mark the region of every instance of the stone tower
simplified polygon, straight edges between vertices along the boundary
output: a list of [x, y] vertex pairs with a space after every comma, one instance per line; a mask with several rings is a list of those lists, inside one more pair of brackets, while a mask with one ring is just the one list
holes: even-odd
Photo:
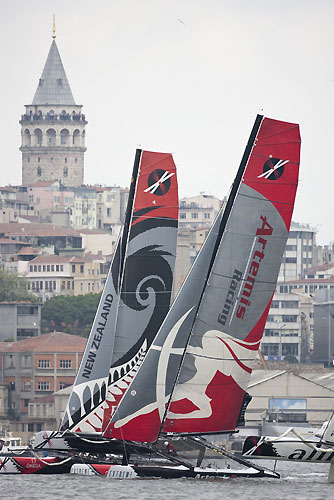
[[43, 72], [38, 85], [32, 104], [25, 106], [26, 110], [20, 121], [22, 138], [20, 150], [22, 154], [22, 184], [27, 185], [40, 181], [59, 180], [63, 185], [72, 186], [79, 186], [83, 184], [84, 180], [85, 126], [87, 122], [81, 111], [82, 106], [75, 103], [64, 69], [55, 40], [55, 30], [53, 31], [53, 39]]

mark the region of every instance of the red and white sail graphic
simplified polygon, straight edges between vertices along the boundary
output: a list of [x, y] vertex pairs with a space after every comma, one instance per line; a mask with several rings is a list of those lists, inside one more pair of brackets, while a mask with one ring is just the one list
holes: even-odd
[[255, 124], [224, 213], [219, 215], [185, 283], [164, 322], [139, 371], [105, 432], [105, 436], [140, 441], [154, 442], [161, 431], [176, 433], [209, 433], [231, 431], [235, 429], [255, 358], [259, 347], [275, 287], [290, 225], [298, 180], [300, 145], [299, 126], [294, 124], [258, 117]]

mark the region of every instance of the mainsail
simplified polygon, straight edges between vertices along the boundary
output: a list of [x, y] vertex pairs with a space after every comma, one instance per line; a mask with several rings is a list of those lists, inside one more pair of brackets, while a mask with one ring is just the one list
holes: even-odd
[[290, 226], [298, 179], [300, 148], [300, 137], [298, 125], [257, 116], [255, 123], [224, 212], [219, 214], [186, 280], [153, 343], [138, 373], [117, 409], [104, 434], [108, 437], [145, 442], [155, 442], [161, 432], [202, 434], [235, 430], [256, 355], [259, 348]]
[[70, 429], [76, 432], [101, 432], [104, 419], [108, 421], [121, 396], [136, 372], [169, 309], [172, 287], [176, 248], [178, 217], [178, 197], [176, 168], [171, 154], [160, 153], [137, 150], [136, 155], [124, 227], [118, 243], [82, 360], [61, 426], [61, 431]]

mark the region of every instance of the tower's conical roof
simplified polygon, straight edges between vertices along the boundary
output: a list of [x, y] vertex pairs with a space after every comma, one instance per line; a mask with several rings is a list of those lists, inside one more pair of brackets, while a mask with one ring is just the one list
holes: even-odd
[[35, 105], [56, 104], [71, 105], [75, 105], [75, 103], [66, 75], [61, 59], [55, 40], [53, 40], [50, 49], [39, 84], [36, 91], [32, 104]]

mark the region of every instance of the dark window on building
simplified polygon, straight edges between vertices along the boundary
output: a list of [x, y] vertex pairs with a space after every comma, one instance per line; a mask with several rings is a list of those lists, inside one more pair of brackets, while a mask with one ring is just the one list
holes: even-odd
[[282, 320], [284, 323], [293, 322], [297, 322], [297, 320], [298, 316], [296, 315], [284, 315], [282, 316]]

